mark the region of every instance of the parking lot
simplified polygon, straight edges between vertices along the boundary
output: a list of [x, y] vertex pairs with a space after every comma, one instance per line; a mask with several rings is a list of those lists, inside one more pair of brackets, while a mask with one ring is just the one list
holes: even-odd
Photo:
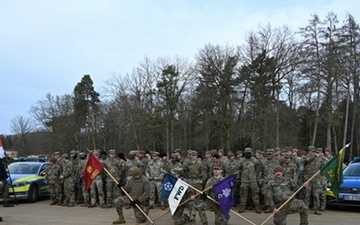
[[[98, 208], [89, 208], [77, 206], [71, 208], [58, 206], [49, 206], [50, 200], [42, 200], [36, 203], [31, 203], [21, 202], [17, 205], [11, 208], [5, 208], [0, 205], [0, 215], [4, 218], [2, 224], [21, 225], [86, 225], [111, 225], [113, 220], [117, 219], [117, 215], [114, 208], [106, 209]], [[341, 208], [334, 210], [327, 210], [320, 216], [315, 215], [310, 210], [309, 220], [309, 224], [320, 225], [338, 224], [355, 225], [359, 225], [360, 213], [360, 208]], [[257, 214], [252, 211], [248, 211], [240, 215], [243, 216], [250, 220], [256, 224], [260, 224], [271, 214]], [[242, 224], [250, 224], [232, 213], [230, 215], [229, 225]], [[127, 222], [126, 224], [135, 224], [134, 215], [132, 209], [124, 210], [125, 218]], [[156, 221], [155, 224], [160, 225], [169, 225], [173, 224], [170, 214], [169, 214], [164, 217]], [[288, 217], [287, 225], [299, 225], [299, 214], [291, 214]], [[153, 219], [165, 212], [157, 208], [150, 211], [150, 218]], [[208, 211], [207, 212], [209, 224], [214, 224], [214, 217], [212, 212]], [[272, 219], [265, 224], [272, 224]], [[232, 210], [237, 211], [236, 207]], [[199, 220], [196, 224], [200, 224]]]

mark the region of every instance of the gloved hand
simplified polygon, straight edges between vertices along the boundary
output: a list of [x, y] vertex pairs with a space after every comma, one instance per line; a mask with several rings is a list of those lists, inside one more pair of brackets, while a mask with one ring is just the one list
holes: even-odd
[[120, 183], [118, 183], [117, 186], [120, 190], [122, 187]]
[[204, 191], [202, 195], [201, 193], [201, 199], [206, 200], [207, 199], [207, 195]]

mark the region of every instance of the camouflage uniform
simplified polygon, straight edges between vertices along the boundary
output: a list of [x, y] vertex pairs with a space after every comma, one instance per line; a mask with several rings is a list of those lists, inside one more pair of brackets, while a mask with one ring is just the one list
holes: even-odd
[[265, 208], [268, 208], [264, 211], [268, 213], [270, 212], [269, 205], [269, 201], [270, 201], [267, 197], [268, 186], [267, 185], [269, 181], [274, 179], [274, 175], [273, 172], [275, 167], [281, 166], [279, 159], [274, 156], [274, 150], [272, 149], [267, 149], [266, 156], [267, 157], [260, 161], [261, 169], [261, 179], [259, 179], [259, 183], [261, 187], [261, 192], [264, 197], [265, 204]]
[[[282, 177], [276, 177], [267, 184], [269, 188], [268, 194], [268, 198], [270, 201], [270, 207], [273, 209], [278, 208], [298, 189], [298, 185], [293, 181], [287, 178]], [[287, 215], [289, 211], [294, 212], [300, 212], [300, 225], [308, 225], [308, 206], [301, 200], [297, 199], [293, 199], [289, 202], [281, 209], [276, 213], [275, 213], [273, 221], [275, 225], [286, 225], [286, 221]], [[283, 175], [285, 173], [281, 167], [278, 167], [274, 169], [274, 173], [281, 171]]]
[[[120, 183], [124, 173], [125, 161], [119, 159], [115, 157], [115, 150], [111, 149], [113, 150], [109, 150], [109, 156], [105, 161], [104, 163], [105, 167], [114, 178]], [[120, 194], [120, 190], [114, 180], [109, 176], [107, 176], [106, 179], [106, 199], [107, 197], [106, 203], [106, 207], [110, 207], [113, 203], [113, 199], [117, 198]]]
[[[89, 190], [85, 190], [85, 183], [81, 178], [81, 187], [83, 198], [83, 202], [85, 203], [81, 206], [89, 206], [90, 204], [90, 195]], [[86, 164], [87, 160], [85, 155], [82, 151], [79, 155], [80, 159], [78, 163], [78, 170], [81, 171], [80, 177], [81, 176], [83, 171], [84, 171]]]
[[[149, 197], [150, 183], [147, 177], [143, 176], [140, 168], [134, 167], [132, 170], [132, 177], [127, 181], [125, 187], [124, 185], [124, 190], [131, 196], [134, 201], [137, 200], [139, 201], [139, 205], [148, 216], [149, 210], [148, 205]], [[122, 206], [130, 204], [129, 198], [125, 195], [121, 195], [114, 200], [114, 205], [116, 208], [117, 213], [119, 217], [118, 220], [114, 221], [113, 224], [125, 223]], [[136, 206], [133, 206], [135, 217], [137, 223], [144, 223], [147, 219]], [[140, 178], [135, 178], [135, 176], [140, 176]]]
[[[224, 214], [222, 212], [220, 208], [219, 204], [216, 203], [212, 201], [209, 201], [207, 202], [210, 208], [214, 211], [215, 217], [215, 225], [227, 225], [228, 223], [228, 219], [230, 218], [226, 218]], [[212, 176], [206, 183], [205, 188], [208, 187], [212, 186], [224, 178], [223, 177], [221, 174], [219, 177]], [[214, 191], [212, 191], [208, 193], [211, 198], [216, 199], [216, 196]], [[213, 167], [213, 169], [222, 169], [221, 166], [216, 165], [216, 166]]]
[[[192, 158], [184, 161], [183, 166], [186, 177], [187, 176], [189, 184], [198, 189], [198, 190], [202, 190], [203, 186], [204, 183], [207, 176], [204, 164], [202, 163], [201, 159], [198, 159], [197, 156], [198, 152], [191, 150], [189, 152]], [[192, 204], [189, 204], [190, 210], [190, 220], [191, 224], [195, 223], [196, 210], [198, 212], [201, 222], [203, 225], [207, 225], [208, 224], [206, 215], [205, 210], [205, 208], [201, 207], [203, 204], [201, 199], [197, 198], [196, 201], [193, 201]]]
[[126, 182], [126, 181], [132, 177], [131, 173], [131, 169], [134, 167], [137, 167], [141, 169], [143, 174], [144, 172], [144, 164], [139, 160], [135, 157], [137, 153], [137, 151], [133, 150], [132, 149], [129, 153], [129, 158], [125, 163], [125, 175], [126, 179], [124, 179], [122, 184], [123, 186]]
[[[104, 196], [105, 198], [104, 190], [104, 186], [102, 177], [102, 173], [101, 173], [94, 179], [90, 187], [90, 203], [89, 207], [96, 207], [97, 198], [98, 196], [100, 207], [105, 207], [105, 201]], [[94, 151], [93, 153], [95, 157], [99, 157], [100, 153], [98, 151]], [[99, 160], [103, 165], [103, 162], [100, 157]]]
[[50, 195], [51, 202], [50, 205], [54, 205], [58, 203], [58, 199], [57, 186], [59, 185], [60, 181], [59, 176], [60, 178], [60, 169], [56, 164], [56, 159], [51, 157], [49, 165], [45, 170], [45, 175], [44, 179], [48, 185], [48, 188]]
[[255, 210], [258, 214], [261, 212], [259, 208], [259, 192], [258, 179], [260, 170], [260, 166], [259, 162], [256, 158], [251, 156], [252, 154], [252, 149], [246, 148], [244, 152], [245, 157], [240, 160], [239, 165], [239, 170], [240, 184], [241, 182], [240, 189], [240, 207], [239, 212], [241, 213], [245, 211], [246, 206], [249, 194], [251, 193], [252, 199], [255, 206]]
[[66, 205], [70, 207], [75, 205], [75, 187], [74, 170], [74, 166], [72, 162], [68, 159], [68, 155], [67, 154], [63, 154], [62, 156], [64, 159], [64, 169], [61, 175], [61, 177], [64, 181], [64, 193], [65, 197], [62, 206], [66, 206]]
[[71, 150], [70, 155], [70, 159], [74, 166], [74, 170], [75, 188], [75, 198], [79, 204], [83, 202], [83, 197], [81, 185], [81, 170], [80, 172], [78, 167], [79, 159], [78, 154], [75, 150]]
[[[312, 205], [315, 212], [315, 214], [320, 215], [322, 214], [319, 212], [320, 206], [320, 200], [319, 198], [322, 191], [321, 181], [322, 182], [321, 176], [318, 176], [314, 178], [309, 182], [309, 186], [306, 189], [305, 198], [305, 202], [308, 206]], [[312, 177], [320, 168], [321, 170], [321, 163], [320, 158], [316, 157], [317, 152], [316, 148], [312, 146], [309, 147], [310, 155], [305, 158], [304, 163], [304, 177], [305, 181], [306, 181]], [[311, 203], [311, 198], [312, 200], [312, 204]]]
[[[145, 171], [145, 174], [148, 178], [150, 182], [150, 200], [149, 204], [151, 208], [155, 206], [155, 204], [156, 200], [160, 201], [161, 197], [162, 186], [162, 182], [165, 174], [164, 172], [163, 165], [162, 161], [160, 161], [158, 152], [153, 152], [152, 155], [154, 158], [148, 164]], [[165, 210], [164, 202], [161, 202], [161, 209]]]

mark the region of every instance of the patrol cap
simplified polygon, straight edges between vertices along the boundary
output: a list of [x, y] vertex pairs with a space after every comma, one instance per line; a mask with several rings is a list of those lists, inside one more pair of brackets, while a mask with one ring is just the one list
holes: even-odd
[[243, 154], [243, 151], [239, 150], [235, 153], [238, 155]]
[[57, 151], [53, 153], [54, 156], [58, 155], [59, 156], [62, 154], [58, 151]]
[[273, 154], [274, 153], [274, 149], [267, 149], [266, 152], [267, 155]]
[[173, 173], [176, 174], [184, 175], [184, 171], [183, 168], [179, 167], [177, 167], [173, 169]]
[[68, 154], [66, 153], [65, 153], [61, 155], [61, 158], [68, 158]]
[[171, 158], [177, 158], [178, 154], [176, 153], [172, 153], [171, 156]]
[[274, 168], [274, 173], [279, 172], [279, 171], [283, 173], [284, 173], [284, 171], [282, 167], [280, 166], [278, 166]]
[[144, 150], [140, 150], [136, 152], [139, 154], [145, 154], [145, 151]]
[[93, 150], [93, 154], [96, 156], [99, 156], [100, 154], [101, 153], [97, 150]]
[[209, 151], [205, 151], [205, 154], [211, 154], [211, 152]]
[[252, 149], [250, 148], [245, 148], [244, 153], [252, 153]]
[[176, 153], [181, 153], [181, 149], [179, 148], [177, 148], [173, 151]]
[[198, 152], [194, 150], [190, 150], [189, 153], [189, 154], [193, 156], [197, 156], [198, 154]]
[[221, 165], [219, 164], [214, 164], [212, 168], [213, 170], [216, 169], [221, 169], [222, 170], [223, 169]]
[[138, 167], [133, 167], [131, 170], [132, 176], [134, 176], [141, 175], [141, 169]]
[[159, 156], [161, 154], [159, 152], [155, 151], [154, 151], [150, 154], [153, 156]]
[[79, 152], [79, 157], [85, 156], [85, 153], [83, 152]]
[[129, 153], [129, 155], [136, 155], [138, 151], [136, 150], [131, 150]]
[[211, 151], [210, 149], [211, 154], [213, 155], [218, 153], [216, 149], [212, 149]]
[[315, 146], [308, 146], [308, 150], [311, 151], [316, 151], [316, 150]]
[[109, 154], [116, 154], [116, 151], [114, 149], [110, 149], [109, 152]]
[[70, 152], [70, 156], [74, 156], [76, 154], [76, 150], [71, 150]]
[[316, 148], [315, 152], [320, 153], [324, 150], [321, 148]]

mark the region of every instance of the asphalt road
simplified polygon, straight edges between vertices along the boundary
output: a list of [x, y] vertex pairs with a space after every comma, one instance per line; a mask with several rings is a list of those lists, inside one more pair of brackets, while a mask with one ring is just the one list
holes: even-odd
[[[111, 225], [113, 220], [117, 219], [117, 215], [114, 208], [106, 209], [98, 208], [89, 208], [77, 206], [71, 208], [58, 206], [49, 206], [50, 200], [42, 200], [36, 203], [29, 203], [21, 202], [17, 205], [11, 208], [5, 208], [0, 205], [0, 216], [2, 216], [4, 221], [0, 223], [0, 224], [23, 225], [95, 225]], [[360, 225], [360, 208], [340, 208], [335, 210], [327, 210], [320, 216], [314, 215], [312, 211], [310, 211], [309, 220], [309, 224], [320, 225], [340, 224], [353, 225]], [[246, 211], [245, 213], [239, 214], [255, 223], [260, 225], [270, 214], [257, 214], [252, 211]], [[231, 212], [230, 216], [229, 225], [242, 224], [250, 224]], [[132, 208], [124, 211], [125, 218], [127, 222], [126, 224], [136, 224]], [[172, 225], [173, 223], [169, 213], [161, 219], [155, 221], [155, 225]], [[299, 225], [299, 214], [292, 214], [288, 216], [287, 223], [289, 225]], [[157, 208], [150, 211], [149, 217], [153, 220], [164, 212]], [[209, 224], [214, 224], [214, 219], [213, 212], [207, 211], [207, 213]], [[266, 224], [272, 224], [272, 218]], [[237, 208], [236, 207], [232, 209], [236, 212]], [[200, 224], [199, 220], [196, 224]]]

